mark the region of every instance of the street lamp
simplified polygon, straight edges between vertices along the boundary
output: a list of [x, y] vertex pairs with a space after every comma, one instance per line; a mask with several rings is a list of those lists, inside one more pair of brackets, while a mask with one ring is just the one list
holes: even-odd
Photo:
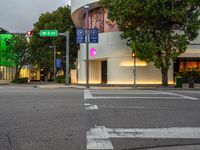
[[86, 12], [86, 88], [89, 88], [89, 62], [88, 57], [89, 59], [89, 53], [88, 55], [89, 51], [89, 30], [88, 32], [89, 28], [89, 24], [88, 26], [89, 19], [88, 21], [89, 17], [88, 15], [89, 11], [89, 6], [87, 3], [84, 7], [84, 8]]
[[56, 63], [55, 64], [56, 60], [56, 46], [49, 46], [49, 48], [53, 48], [54, 50], [54, 84], [55, 82], [55, 78], [56, 74], [55, 76], [56, 69], [56, 65], [55, 67]]
[[134, 73], [134, 87], [136, 87], [136, 55], [133, 51], [132, 53], [132, 57], [134, 60], [133, 75]]

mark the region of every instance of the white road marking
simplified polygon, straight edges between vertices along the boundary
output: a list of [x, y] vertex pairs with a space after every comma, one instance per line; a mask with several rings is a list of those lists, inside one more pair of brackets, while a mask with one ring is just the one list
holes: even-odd
[[97, 105], [93, 105], [88, 103], [83, 104], [86, 106], [85, 109], [86, 110], [98, 110], [99, 109]]
[[146, 94], [151, 95], [158, 95], [158, 94], [162, 95], [165, 93], [114, 93], [108, 92], [110, 93], [107, 92], [101, 93], [91, 92], [94, 94], [102, 94], [115, 95], [141, 95], [139, 94], [144, 95], [148, 95]]
[[95, 97], [93, 97], [93, 96], [90, 91], [91, 90], [84, 90], [84, 100], [91, 99], [95, 99]]
[[199, 98], [198, 98], [187, 96], [180, 94], [167, 92], [162, 92], [160, 93], [168, 94], [174, 96], [179, 96], [185, 99], [194, 100], [199, 100]]
[[86, 103], [85, 102], [84, 106], [90, 106], [92, 104]]
[[113, 147], [111, 140], [110, 142], [110, 138], [163, 138], [182, 139], [200, 139], [200, 127], [182, 127], [162, 128], [140, 128], [142, 129], [136, 128], [107, 128], [103, 126], [96, 126], [96, 127], [86, 132], [87, 144], [87, 148], [88, 150], [95, 149], [102, 149], [100, 150], [107, 149], [114, 149], [114, 145]]
[[200, 91], [180, 91], [178, 92], [190, 93], [200, 94]]
[[92, 98], [95, 99], [183, 99], [183, 97], [125, 97], [123, 96], [119, 97], [109, 96], [103, 97], [100, 96]]
[[[110, 92], [104, 91], [88, 90], [84, 90], [84, 100], [101, 99], [180, 99], [195, 100], [195, 101], [200, 99], [198, 98], [187, 96], [180, 94], [173, 93], [169, 92], [155, 91], [150, 90], [143, 93], [140, 91], [137, 92], [139, 93], [130, 93], [123, 92], [125, 93], [120, 93], [117, 91], [113, 92], [113, 93], [109, 91]], [[148, 95], [146, 94], [153, 95], [164, 95], [162, 96], [156, 97], [150, 96], [152, 97], [146, 96], [147, 97], [141, 96], [129, 96], [132, 95], [140, 95], [138, 94], [144, 95]], [[115, 95], [130, 95], [128, 96], [93, 96], [93, 94], [108, 95], [110, 94]], [[171, 97], [167, 96], [163, 96], [166, 95], [171, 95]], [[122, 92], [121, 90], [120, 92]]]
[[98, 110], [99, 109], [97, 105], [90, 105], [92, 106], [88, 106], [84, 109], [88, 111], [91, 110]]
[[87, 144], [87, 150], [97, 150], [99, 149], [104, 150], [102, 149], [110, 150], [114, 149], [113, 145], [109, 138], [109, 135], [106, 128], [103, 126], [99, 127], [96, 127], [92, 129], [91, 130], [86, 132]]
[[134, 106], [130, 107], [132, 106], [126, 107], [117, 107], [113, 106], [109, 106], [107, 107], [101, 107], [99, 108], [106, 109], [138, 109], [151, 110], [160, 110], [169, 109], [173, 109], [171, 108], [162, 108], [148, 107], [138, 106]]

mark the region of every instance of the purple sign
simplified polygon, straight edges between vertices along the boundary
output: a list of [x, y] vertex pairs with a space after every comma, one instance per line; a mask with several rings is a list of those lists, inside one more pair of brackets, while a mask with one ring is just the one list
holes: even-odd
[[96, 49], [95, 48], [91, 48], [90, 51], [90, 55], [91, 57], [95, 57], [96, 55]]

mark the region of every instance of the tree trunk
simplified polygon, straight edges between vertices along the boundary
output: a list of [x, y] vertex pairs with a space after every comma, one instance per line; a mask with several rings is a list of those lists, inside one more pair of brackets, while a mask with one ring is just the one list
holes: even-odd
[[20, 65], [19, 69], [16, 65], [16, 69], [15, 78], [16, 79], [20, 78], [20, 72], [22, 67]]
[[16, 65], [15, 69], [16, 67], [15, 79], [18, 79], [20, 75], [19, 68], [18, 70], [18, 65]]
[[168, 86], [168, 70], [165, 69], [161, 69], [162, 79], [162, 85], [164, 86]]

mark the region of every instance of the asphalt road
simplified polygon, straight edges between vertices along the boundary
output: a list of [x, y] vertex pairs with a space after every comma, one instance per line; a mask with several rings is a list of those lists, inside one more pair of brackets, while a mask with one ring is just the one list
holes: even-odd
[[102, 149], [115, 149], [119, 150], [126, 149], [143, 149], [160, 148], [158, 150], [165, 150], [165, 148], [174, 149], [186, 149], [195, 150], [200, 149], [200, 117], [200, 91], [196, 90], [86, 90], [67, 88], [35, 88], [32, 86], [0, 86], [0, 150], [69, 150]]
[[83, 106], [82, 102], [83, 98], [83, 91], [72, 89], [68, 89], [64, 88], [60, 89], [43, 89], [28, 87], [10, 87], [6, 86], [6, 88], [0, 87], [0, 150], [69, 150], [84, 150], [86, 141], [85, 136], [85, 115]]

